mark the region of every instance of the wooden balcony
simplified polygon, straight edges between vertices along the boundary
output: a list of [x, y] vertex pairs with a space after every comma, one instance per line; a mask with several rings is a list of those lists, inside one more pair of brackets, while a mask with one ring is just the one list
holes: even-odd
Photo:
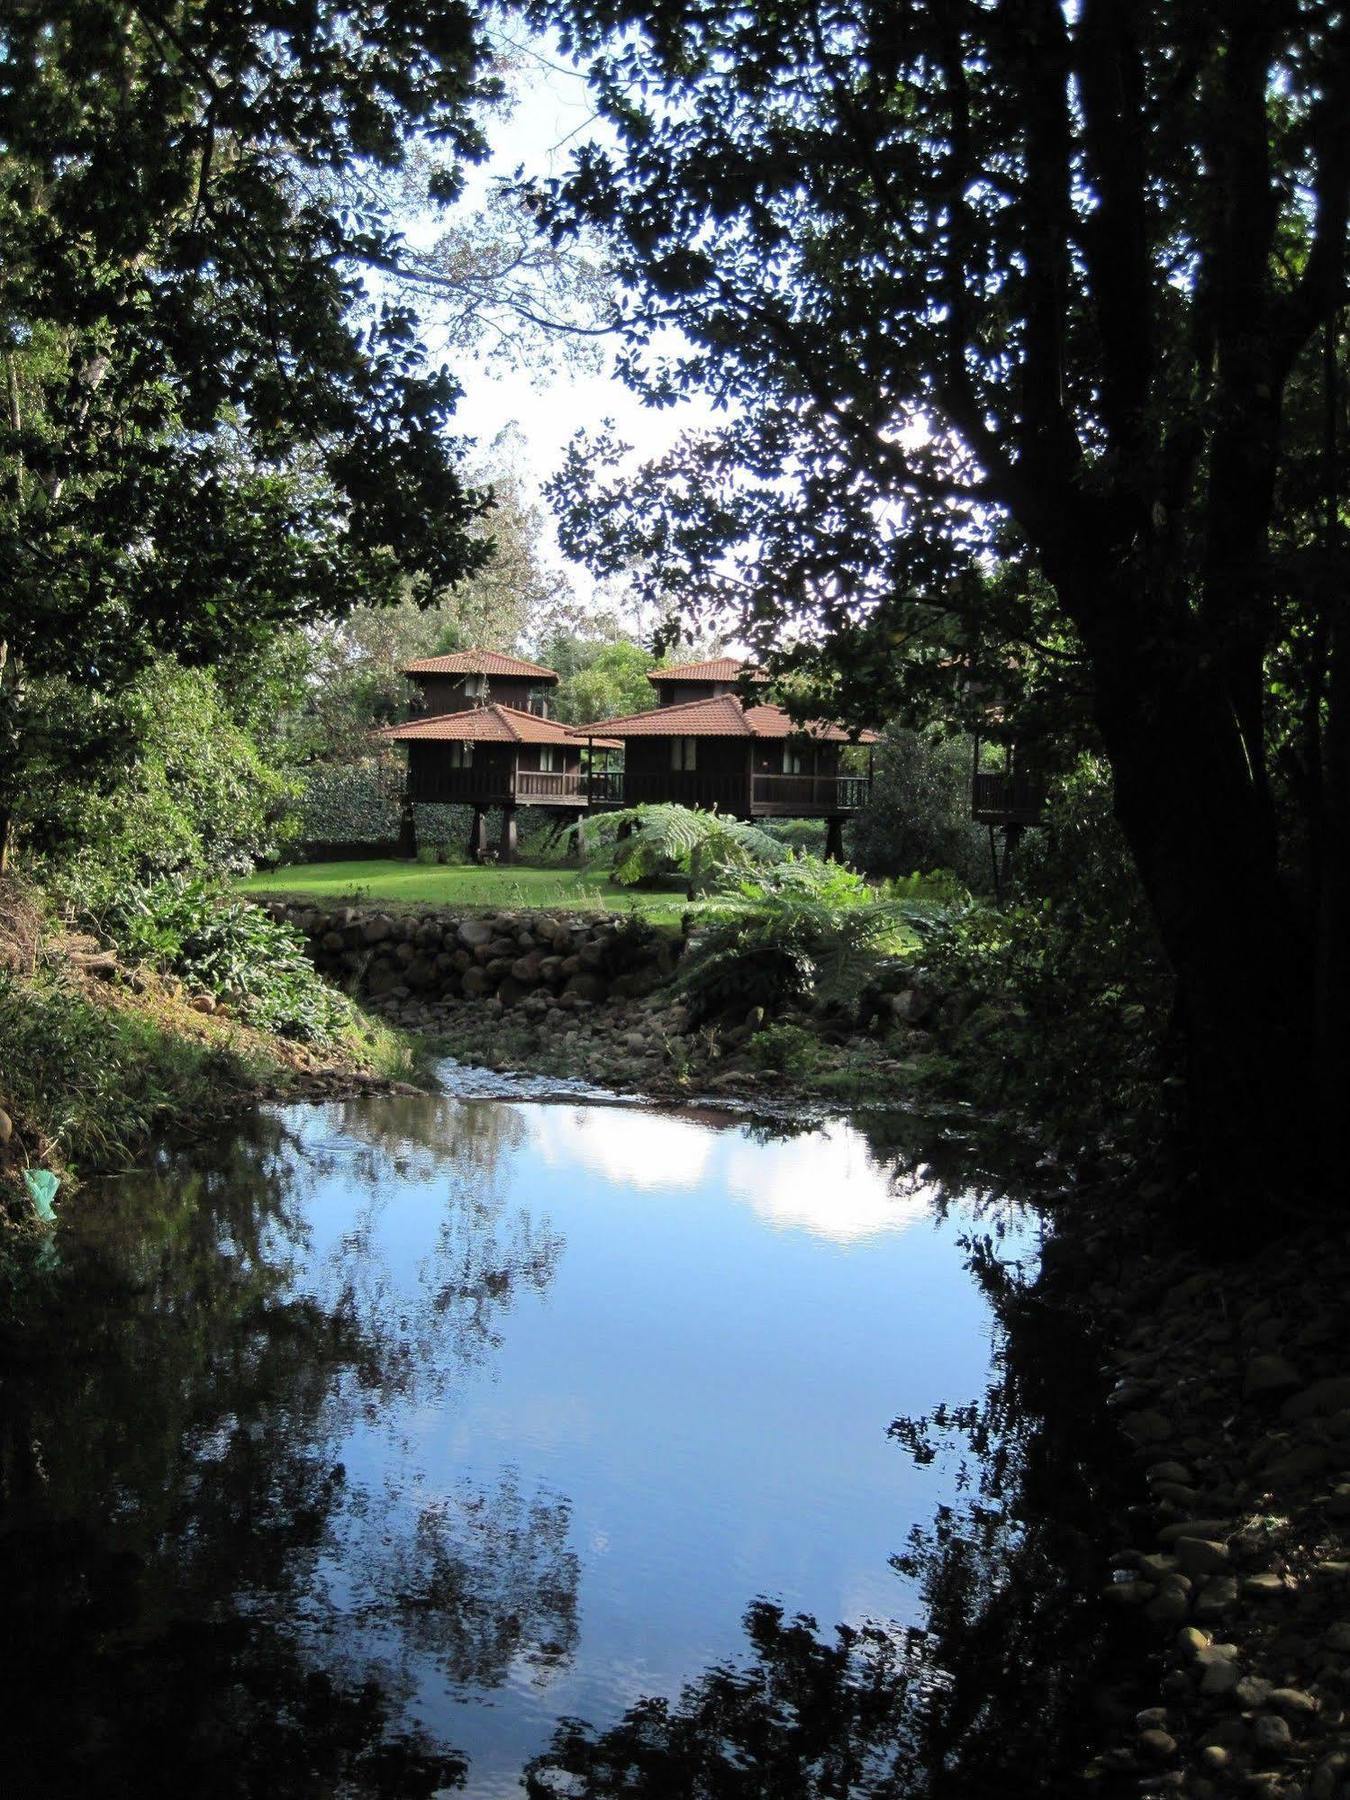
[[521, 770], [516, 772], [514, 780], [514, 795], [519, 804], [536, 805], [552, 804], [578, 806], [588, 804], [589, 795], [586, 775], [580, 771], [566, 772], [536, 771]]
[[867, 803], [870, 783], [865, 775], [835, 775], [831, 776], [755, 774], [752, 787], [752, 815], [800, 817], [840, 814], [856, 811]]
[[1035, 826], [1041, 822], [1044, 806], [1044, 786], [1025, 772], [979, 771], [973, 776], [971, 817], [975, 822], [993, 825]]

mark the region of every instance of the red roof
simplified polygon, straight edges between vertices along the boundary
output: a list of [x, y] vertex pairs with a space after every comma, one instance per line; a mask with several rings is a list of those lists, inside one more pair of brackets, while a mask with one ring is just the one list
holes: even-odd
[[781, 739], [800, 734], [824, 741], [876, 743], [877, 733], [861, 731], [856, 739], [838, 725], [817, 721], [797, 725], [783, 708], [766, 704], [745, 708], [735, 696], [723, 695], [600, 721], [593, 729], [617, 738], [645, 736], [708, 736]]
[[416, 660], [405, 666], [402, 672], [406, 675], [429, 674], [474, 674], [536, 680], [556, 683], [559, 679], [555, 670], [489, 650], [472, 649]]
[[[690, 664], [659, 667], [648, 672], [647, 679], [653, 683], [688, 681], [717, 683], [737, 681], [748, 666], [741, 660], [723, 657]], [[763, 682], [768, 678], [758, 670], [752, 672], [752, 680]]]
[[398, 725], [381, 728], [373, 735], [397, 742], [439, 741], [569, 744], [578, 743], [577, 734], [568, 726], [522, 709], [491, 702], [485, 706], [410, 720]]

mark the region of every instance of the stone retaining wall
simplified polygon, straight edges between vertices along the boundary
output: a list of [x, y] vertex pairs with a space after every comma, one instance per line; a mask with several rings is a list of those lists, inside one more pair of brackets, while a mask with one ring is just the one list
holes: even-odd
[[610, 915], [588, 916], [521, 911], [468, 915], [435, 908], [400, 915], [370, 907], [323, 908], [279, 900], [266, 903], [267, 911], [300, 931], [320, 972], [351, 991], [375, 1001], [409, 1001], [431, 1006], [447, 1000], [498, 1000], [503, 1007], [568, 1009], [649, 995], [673, 978], [684, 941], [639, 919]]

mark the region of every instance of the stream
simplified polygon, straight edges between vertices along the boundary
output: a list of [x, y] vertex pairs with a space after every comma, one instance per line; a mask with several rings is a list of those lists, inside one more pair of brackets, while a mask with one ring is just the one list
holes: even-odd
[[[1037, 1255], [1036, 1216], [902, 1154], [878, 1123], [765, 1124], [717, 1113], [474, 1090], [266, 1110], [228, 1137], [80, 1192], [8, 1301], [0, 1391], [0, 1576], [11, 1620], [0, 1675], [18, 1708], [5, 1757], [13, 1800], [75, 1796], [564, 1795], [908, 1795], [959, 1787], [954, 1746], [1008, 1742], [1008, 1712], [990, 1718], [992, 1681], [962, 1672], [1012, 1559], [1053, 1564], [1075, 1533], [1027, 1531], [1024, 1502], [1046, 1452], [1020, 1402], [988, 1292]], [[994, 1656], [1031, 1657], [1045, 1618], [1004, 1618]]]

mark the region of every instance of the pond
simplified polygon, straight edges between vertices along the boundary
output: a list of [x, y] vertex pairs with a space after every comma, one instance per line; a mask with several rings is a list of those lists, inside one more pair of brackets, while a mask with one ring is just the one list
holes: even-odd
[[1033, 1255], [1035, 1232], [1013, 1209], [947, 1194], [843, 1122], [778, 1135], [744, 1120], [627, 1105], [384, 1096], [263, 1114], [231, 1139], [80, 1195], [7, 1326], [0, 1573], [17, 1627], [0, 1677], [21, 1699], [21, 1795], [474, 1794], [551, 1793], [768, 1792], [884, 1794], [918, 1791], [915, 1710], [952, 1685], [949, 1660], [933, 1648], [934, 1524], [979, 1512], [979, 1457], [1007, 1453], [959, 1410], [1000, 1387], [999, 1340], [978, 1268]]

